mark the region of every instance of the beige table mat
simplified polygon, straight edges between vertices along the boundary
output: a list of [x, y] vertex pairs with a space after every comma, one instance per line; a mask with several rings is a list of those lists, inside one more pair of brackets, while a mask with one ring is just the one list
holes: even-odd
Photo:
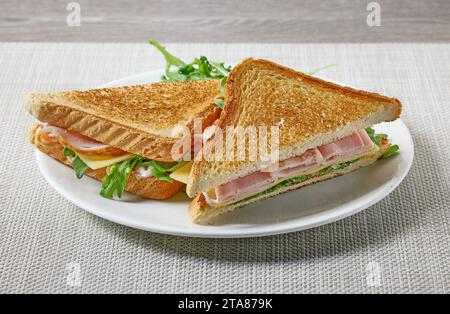
[[231, 293], [278, 292], [450, 292], [450, 44], [374, 44], [240, 45], [200, 44], [167, 45], [173, 53], [187, 60], [201, 54], [232, 64], [247, 56], [264, 57], [305, 71], [335, 62], [339, 65], [318, 75], [400, 98], [405, 105], [403, 119], [411, 131], [415, 144], [415, 160], [409, 175], [395, 191], [377, 204], [354, 216], [334, 223], [307, 231], [269, 237], [245, 239], [193, 239], [144, 232], [112, 223], [87, 213], [63, 198], [48, 185], [37, 169], [33, 149], [26, 141], [26, 128], [32, 120], [20, 107], [26, 92], [89, 88], [122, 77], [159, 68], [164, 64], [161, 56], [146, 44], [47, 44], [1, 43], [0, 51], [0, 292], [134, 292], [179, 293], [227, 292]]

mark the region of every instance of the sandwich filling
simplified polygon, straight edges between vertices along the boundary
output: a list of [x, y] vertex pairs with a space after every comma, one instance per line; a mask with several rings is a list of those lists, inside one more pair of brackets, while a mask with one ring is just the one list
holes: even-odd
[[376, 153], [379, 149], [366, 130], [360, 130], [350, 135], [335, 141], [307, 151], [301, 155], [297, 156], [281, 161], [276, 165], [272, 165], [266, 168], [223, 184], [203, 193], [207, 203], [211, 206], [221, 206], [234, 204], [263, 194], [269, 193], [276, 189], [289, 184], [296, 184], [317, 175], [323, 175], [335, 169], [342, 169], [349, 166], [364, 156]]
[[37, 129], [35, 135], [35, 142], [45, 146], [60, 145], [64, 147], [64, 157], [70, 161], [78, 179], [82, 178], [86, 170], [90, 169], [94, 170], [105, 169], [107, 175], [103, 182], [100, 194], [105, 197], [111, 199], [115, 195], [121, 197], [125, 188], [130, 173], [136, 169], [136, 177], [144, 179], [150, 177], [169, 182], [173, 182], [173, 179], [168, 175], [184, 165], [185, 161], [177, 162], [159, 162], [129, 153], [120, 149], [97, 141], [77, 133], [55, 126], [47, 124], [41, 124]]

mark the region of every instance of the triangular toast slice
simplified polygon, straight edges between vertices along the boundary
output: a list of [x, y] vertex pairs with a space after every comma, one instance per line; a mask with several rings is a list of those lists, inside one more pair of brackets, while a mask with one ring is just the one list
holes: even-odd
[[[307, 151], [350, 135], [355, 132], [384, 121], [392, 121], [399, 117], [401, 110], [401, 103], [397, 99], [334, 84], [302, 73], [266, 60], [246, 59], [236, 66], [229, 75], [225, 88], [225, 97], [224, 108], [216, 125], [225, 132], [227, 126], [242, 127], [279, 125], [279, 160], [285, 160], [292, 157], [301, 155]], [[240, 206], [229, 206], [222, 209], [206, 206], [199, 193], [208, 191], [223, 184], [261, 170], [265, 165], [263, 156], [259, 156], [257, 161], [247, 159], [238, 161], [220, 160], [195, 160], [187, 183], [187, 194], [192, 197], [199, 195], [191, 205], [191, 218], [195, 221], [204, 223], [217, 212], [224, 212]], [[214, 140], [209, 140], [202, 151], [211, 150]], [[355, 169], [367, 163], [361, 163], [351, 167]], [[197, 158], [203, 157], [201, 153]]]
[[33, 93], [28, 96], [24, 105], [25, 109], [40, 121], [48, 123], [83, 135], [103, 143], [119, 148], [124, 151], [154, 160], [165, 161], [173, 160], [171, 154], [172, 145], [181, 139], [185, 127], [192, 131], [195, 118], [202, 119], [203, 125], [209, 125], [219, 116], [220, 110], [215, 104], [215, 99], [220, 93], [220, 85], [218, 80], [201, 80], [185, 82], [167, 82], [132, 86], [96, 89], [81, 91], [71, 91], [51, 93]]

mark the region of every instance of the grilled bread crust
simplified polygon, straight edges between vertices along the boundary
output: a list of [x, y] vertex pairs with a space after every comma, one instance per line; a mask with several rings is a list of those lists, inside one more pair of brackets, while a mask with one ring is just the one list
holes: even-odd
[[247, 205], [258, 201], [268, 199], [280, 194], [322, 181], [354, 171], [362, 167], [368, 166], [376, 161], [389, 149], [390, 145], [388, 141], [384, 140], [380, 146], [380, 149], [374, 154], [365, 156], [346, 168], [339, 170], [334, 170], [324, 175], [315, 176], [307, 180], [294, 185], [286, 186], [266, 195], [261, 196], [238, 204], [219, 207], [212, 207], [207, 203], [203, 194], [200, 194], [193, 199], [189, 208], [189, 216], [192, 222], [199, 224], [214, 224], [214, 219], [218, 216], [225, 213], [230, 212]]
[[[170, 183], [165, 181], [159, 180], [154, 177], [140, 178], [136, 175], [135, 169], [129, 176], [125, 189], [128, 192], [145, 198], [162, 200], [163, 199], [168, 199], [179, 191], [184, 185], [184, 184], [177, 181]], [[64, 147], [58, 143], [50, 145], [43, 145], [42, 143], [35, 141], [35, 136], [38, 125], [32, 125], [29, 130], [29, 138], [36, 148], [58, 161], [70, 167], [71, 167], [71, 162], [63, 155]], [[85, 173], [86, 175], [102, 182], [106, 175], [106, 168], [96, 169], [98, 170], [87, 169]]]
[[[307, 150], [336, 140], [359, 130], [384, 121], [392, 121], [399, 117], [401, 110], [401, 104], [399, 100], [368, 92], [353, 89], [322, 80], [265, 60], [246, 59], [232, 69], [225, 87], [225, 104], [220, 117], [215, 124], [225, 132], [227, 126], [266, 126], [270, 133], [270, 126], [279, 126], [279, 159], [283, 160], [303, 153]], [[248, 159], [233, 161], [202, 160], [194, 163], [188, 182], [186, 192], [191, 197], [211, 188], [259, 170], [264, 166], [262, 160], [264, 156], [258, 155], [257, 162]], [[209, 140], [201, 152], [214, 151], [215, 140]], [[234, 141], [234, 151], [238, 150], [237, 141]], [[268, 140], [268, 153], [272, 149]], [[246, 142], [246, 154], [248, 151], [248, 142]]]
[[199, 81], [160, 83], [132, 86], [52, 93], [35, 93], [29, 94], [24, 104], [25, 109], [40, 121], [44, 122], [82, 134], [98, 141], [137, 155], [160, 161], [172, 161], [171, 149], [174, 144], [186, 135], [182, 130], [189, 130], [191, 136], [195, 118], [201, 119], [203, 127], [210, 125], [220, 114], [220, 110], [214, 102], [220, 91], [220, 84], [218, 80], [203, 80]]

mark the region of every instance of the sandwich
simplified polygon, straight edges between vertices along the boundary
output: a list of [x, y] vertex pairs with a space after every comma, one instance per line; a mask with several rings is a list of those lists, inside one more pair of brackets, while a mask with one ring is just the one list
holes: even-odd
[[28, 96], [24, 105], [25, 109], [39, 121], [29, 128], [29, 138], [36, 148], [60, 162], [74, 168], [76, 176], [80, 178], [86, 175], [103, 182], [100, 193], [105, 198], [121, 197], [124, 191], [146, 198], [155, 199], [167, 199], [179, 191], [185, 184], [170, 178], [169, 174], [187, 163], [173, 152], [174, 145], [191, 134], [195, 119], [200, 119], [203, 126], [208, 126], [220, 115], [220, 108], [215, 105], [215, 99], [220, 93], [220, 80], [204, 80], [199, 81], [158, 83], [125, 87], [96, 89], [83, 91], [71, 91], [52, 93], [33, 93]]
[[[380, 158], [394, 153], [399, 147], [391, 145], [385, 134], [375, 134], [372, 125], [397, 119], [401, 112], [401, 104], [399, 100], [372, 93], [345, 87], [310, 76], [265, 60], [246, 59], [236, 66], [229, 75], [225, 86], [223, 111], [213, 127], [219, 131], [210, 136], [192, 163], [185, 165], [170, 175], [187, 184], [186, 193], [193, 198], [189, 208], [189, 216], [195, 224], [212, 224], [219, 215], [267, 198], [348, 173], [371, 164]], [[256, 158], [250, 158], [249, 152], [254, 151], [255, 144], [263, 140], [259, 137], [252, 141], [249, 135], [242, 143], [233, 140], [245, 130], [254, 126], [274, 128], [277, 132], [266, 132], [277, 141], [267, 140], [267, 150], [257, 150]], [[223, 153], [244, 151], [244, 158], [224, 158]], [[205, 158], [205, 152], [222, 152], [222, 158]], [[225, 138], [232, 139], [231, 144], [225, 148]], [[223, 137], [217, 136], [226, 133]]]

